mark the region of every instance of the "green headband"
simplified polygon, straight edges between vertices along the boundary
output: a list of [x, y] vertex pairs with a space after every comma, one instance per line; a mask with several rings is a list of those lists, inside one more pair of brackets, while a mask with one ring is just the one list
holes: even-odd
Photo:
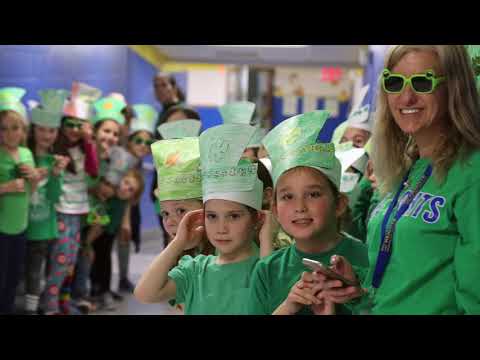
[[110, 97], [106, 97], [97, 101], [93, 104], [95, 111], [95, 115], [93, 119], [93, 123], [94, 125], [99, 122], [108, 119], [116, 121], [119, 125], [124, 125], [125, 121], [125, 117], [121, 112], [126, 105], [119, 99]]
[[188, 138], [156, 141], [151, 147], [155, 166], [158, 177], [158, 187], [156, 193], [159, 201], [172, 200], [182, 200], [193, 199], [202, 197], [202, 184], [200, 166], [199, 139], [194, 137]]
[[339, 188], [341, 175], [341, 165], [339, 161], [335, 156], [335, 147], [333, 143], [317, 143], [317, 139], [320, 132], [329, 116], [329, 113], [325, 111], [315, 111], [295, 116], [284, 121], [271, 130], [264, 139], [263, 143], [270, 157], [272, 164], [272, 177], [275, 185], [283, 173], [293, 168], [301, 166], [310, 167], [318, 170], [326, 176]]
[[20, 114], [26, 122], [27, 120], [27, 112], [25, 107], [22, 103], [21, 100], [26, 93], [26, 89], [15, 87], [5, 87], [0, 89], [0, 111], [4, 111], [9, 110], [14, 111]]
[[232, 124], [226, 124], [210, 128], [200, 135], [200, 148], [202, 172], [203, 198], [204, 203], [211, 199], [220, 199], [232, 201], [240, 203], [258, 210], [261, 210], [263, 194], [263, 183], [258, 179], [257, 172], [257, 164], [253, 164], [247, 159], [242, 159], [243, 152], [250, 141], [255, 131], [254, 127], [248, 125]]

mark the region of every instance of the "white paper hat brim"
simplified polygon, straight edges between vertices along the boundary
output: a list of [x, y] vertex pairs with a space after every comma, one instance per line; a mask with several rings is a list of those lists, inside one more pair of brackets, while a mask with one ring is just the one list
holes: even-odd
[[209, 200], [217, 199], [231, 201], [239, 203], [250, 207], [257, 210], [262, 210], [263, 190], [263, 183], [259, 180], [255, 182], [255, 186], [252, 191], [236, 192], [233, 191], [229, 192], [213, 192], [203, 195], [203, 202], [204, 204]]

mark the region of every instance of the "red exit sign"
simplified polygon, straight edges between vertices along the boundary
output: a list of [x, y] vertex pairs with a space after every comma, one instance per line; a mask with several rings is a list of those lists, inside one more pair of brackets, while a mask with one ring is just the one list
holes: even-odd
[[325, 82], [330, 82], [335, 83], [339, 81], [340, 81], [343, 76], [343, 69], [338, 67], [323, 67], [321, 70], [321, 80]]

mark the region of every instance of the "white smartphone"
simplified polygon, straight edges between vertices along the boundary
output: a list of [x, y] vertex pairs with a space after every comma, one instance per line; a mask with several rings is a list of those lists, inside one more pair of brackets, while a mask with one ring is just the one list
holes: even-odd
[[358, 282], [353, 281], [346, 278], [332, 270], [320, 262], [306, 258], [303, 258], [303, 264], [308, 267], [314, 271], [319, 271], [317, 272], [321, 273], [331, 279], [338, 280], [342, 281], [345, 285], [350, 286], [359, 286]]

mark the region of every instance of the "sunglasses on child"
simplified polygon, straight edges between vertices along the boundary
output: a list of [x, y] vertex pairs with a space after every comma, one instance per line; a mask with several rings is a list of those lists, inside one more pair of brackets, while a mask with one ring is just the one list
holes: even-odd
[[146, 140], [140, 137], [136, 137], [132, 139], [132, 140], [134, 144], [139, 145], [143, 144], [147, 146], [151, 146], [152, 145], [154, 141], [152, 140]]
[[76, 129], [81, 129], [82, 127], [82, 123], [80, 122], [70, 120], [66, 120], [64, 124], [67, 127], [71, 129], [78, 128]]
[[387, 93], [397, 94], [402, 93], [408, 83], [416, 93], [424, 94], [428, 94], [433, 92], [439, 84], [446, 80], [445, 76], [436, 77], [433, 70], [427, 70], [425, 73], [417, 74], [407, 77], [401, 74], [391, 73], [389, 69], [384, 69], [382, 75], [382, 84], [383, 90]]

